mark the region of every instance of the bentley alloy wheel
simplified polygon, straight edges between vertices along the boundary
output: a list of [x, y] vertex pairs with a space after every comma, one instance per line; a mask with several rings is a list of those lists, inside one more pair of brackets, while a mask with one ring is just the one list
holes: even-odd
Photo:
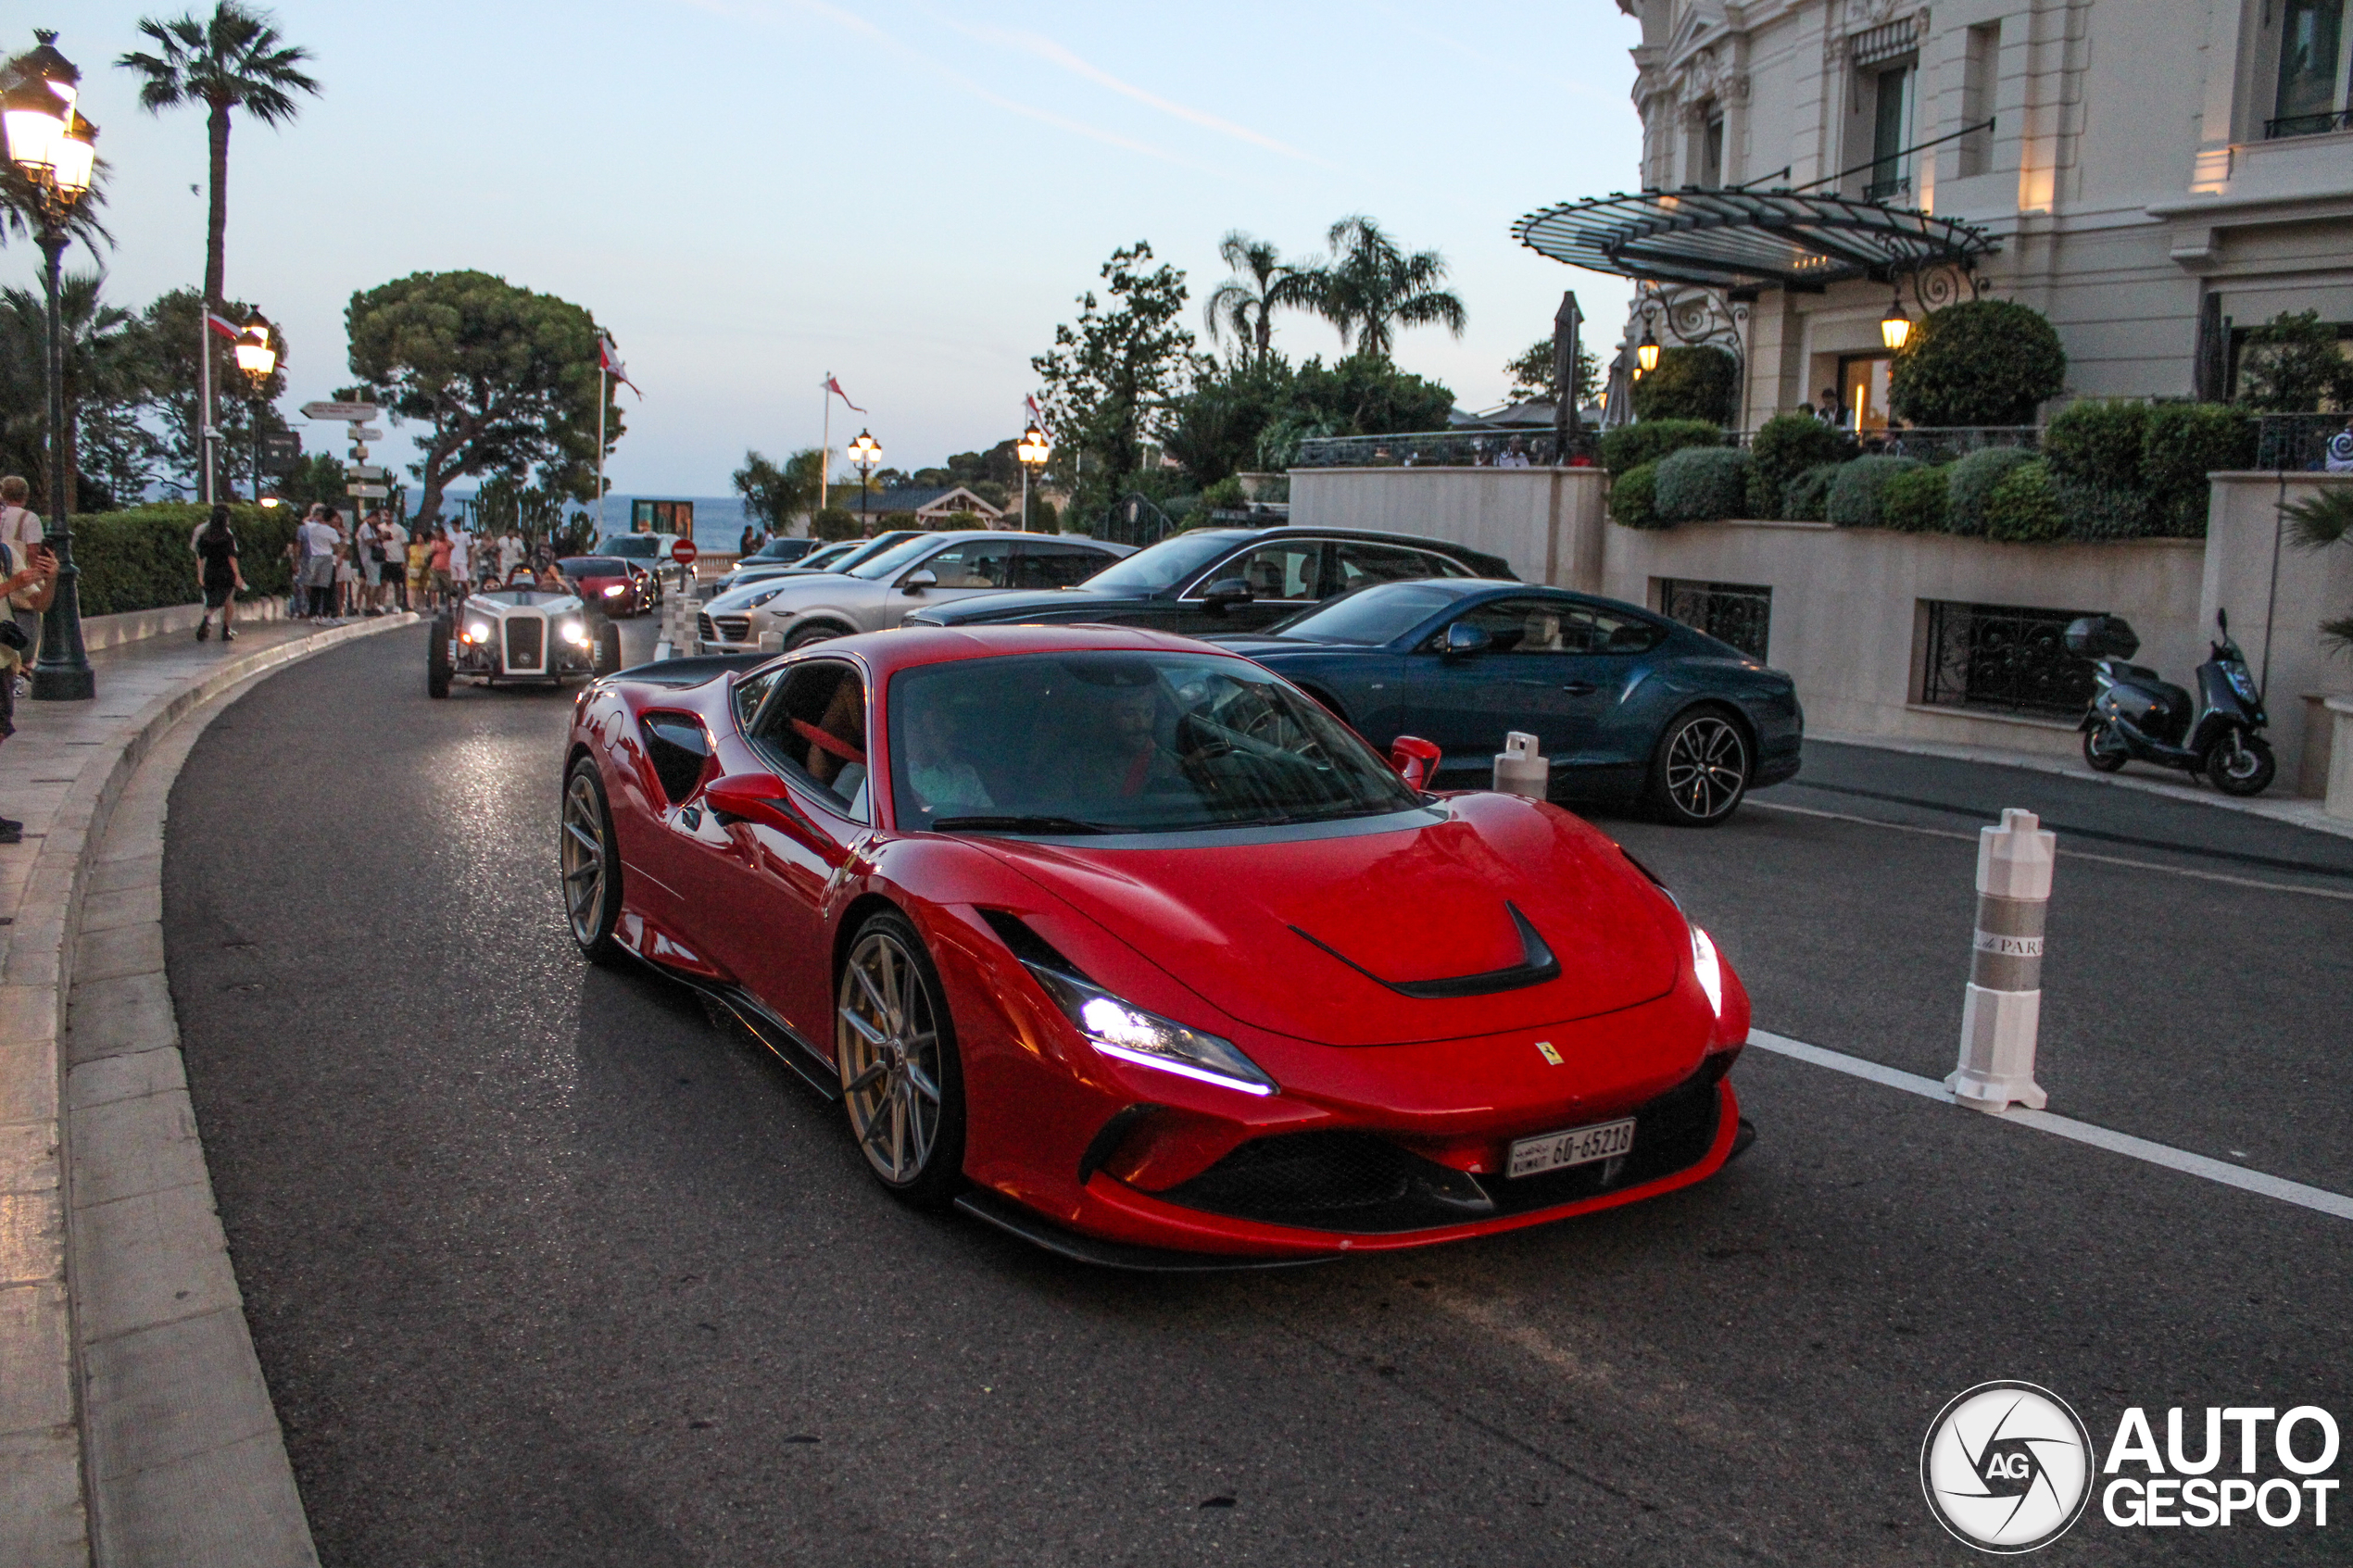
[[925, 1204], [945, 1200], [960, 1178], [963, 1123], [960, 1077], [951, 1030], [932, 965], [914, 930], [895, 914], [872, 917], [859, 931], [841, 975], [837, 996], [837, 1056], [850, 1130], [874, 1173], [896, 1195]]
[[1662, 743], [1655, 777], [1655, 796], [1667, 820], [1683, 826], [1714, 826], [1727, 819], [1745, 793], [1750, 768], [1745, 740], [1737, 724], [1720, 712], [1704, 709], [1675, 721]]
[[597, 963], [613, 961], [621, 953], [612, 935], [620, 913], [621, 891], [618, 860], [613, 848], [610, 817], [593, 761], [584, 759], [573, 767], [565, 788], [560, 838], [560, 863], [570, 931], [583, 954]]

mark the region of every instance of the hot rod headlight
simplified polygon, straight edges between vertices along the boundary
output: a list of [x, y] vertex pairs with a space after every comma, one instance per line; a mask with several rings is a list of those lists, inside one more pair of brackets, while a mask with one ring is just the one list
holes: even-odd
[[1029, 972], [1097, 1051], [1107, 1057], [1258, 1096], [1277, 1093], [1275, 1082], [1228, 1041], [1145, 1011], [1088, 982], [1045, 965], [1025, 960]]
[[486, 643], [491, 637], [491, 628], [487, 622], [476, 621], [470, 624], [467, 630], [467, 640], [473, 643]]
[[584, 622], [577, 620], [567, 620], [561, 623], [560, 633], [564, 640], [579, 646], [586, 646], [590, 641]]

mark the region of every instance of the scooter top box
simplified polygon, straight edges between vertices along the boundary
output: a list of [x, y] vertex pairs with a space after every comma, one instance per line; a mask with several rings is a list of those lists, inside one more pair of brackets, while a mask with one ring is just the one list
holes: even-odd
[[2095, 616], [2079, 619], [2070, 623], [2064, 633], [2065, 646], [2071, 654], [2089, 659], [2133, 659], [2141, 646], [2137, 636], [2123, 618], [2113, 616]]

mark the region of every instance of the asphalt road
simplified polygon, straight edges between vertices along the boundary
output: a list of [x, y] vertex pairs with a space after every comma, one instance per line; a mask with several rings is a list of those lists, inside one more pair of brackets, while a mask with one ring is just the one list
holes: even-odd
[[[1641, 1208], [1478, 1244], [1275, 1274], [1138, 1278], [1072, 1266], [963, 1221], [909, 1214], [873, 1188], [831, 1110], [661, 980], [584, 967], [564, 937], [553, 872], [557, 760], [570, 697], [518, 691], [424, 698], [421, 631], [335, 649], [263, 683], [207, 732], [172, 795], [165, 877], [167, 953], [196, 1108], [250, 1320], [327, 1564], [1006, 1563], [1892, 1564], [1978, 1562], [1931, 1521], [1915, 1473], [1926, 1423], [1953, 1393], [1991, 1377], [2034, 1380], [2071, 1399], [2103, 1448], [2124, 1405], [2353, 1405], [2353, 1224], [1755, 1051], [1735, 1072], [1759, 1142], [1716, 1182]], [[2345, 901], [2066, 859], [2052, 918], [2045, 1067], [2057, 1110], [2351, 1191], [2341, 1063], [2353, 912]], [[1949, 1068], [1967, 961], [1972, 849], [1966, 838], [1761, 808], [1708, 834], [1605, 821], [1692, 903], [1749, 981], [1762, 1027], [1929, 1073]], [[2095, 1508], [2051, 1562], [2343, 1562], [2341, 1528], [2120, 1531]], [[2028, 784], [1996, 771], [1913, 771], [1873, 755], [1821, 760], [1815, 784], [1848, 782], [1989, 813]], [[1760, 800], [1973, 834], [1967, 817], [1794, 786]], [[2133, 802], [2134, 836], [2200, 843], [2200, 812]], [[2239, 863], [2135, 848], [2118, 855], [2284, 882]]]

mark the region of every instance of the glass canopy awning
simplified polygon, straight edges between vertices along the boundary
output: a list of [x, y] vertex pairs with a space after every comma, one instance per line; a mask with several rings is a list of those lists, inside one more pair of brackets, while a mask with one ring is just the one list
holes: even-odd
[[1785, 192], [1687, 187], [1678, 191], [1620, 194], [1547, 208], [1520, 218], [1512, 231], [1520, 243], [1557, 261], [1630, 278], [1731, 289], [1775, 287], [1808, 290], [1856, 278], [1885, 279], [1942, 265], [1964, 265], [1995, 248], [1991, 235], [1966, 223], [1860, 199]]

